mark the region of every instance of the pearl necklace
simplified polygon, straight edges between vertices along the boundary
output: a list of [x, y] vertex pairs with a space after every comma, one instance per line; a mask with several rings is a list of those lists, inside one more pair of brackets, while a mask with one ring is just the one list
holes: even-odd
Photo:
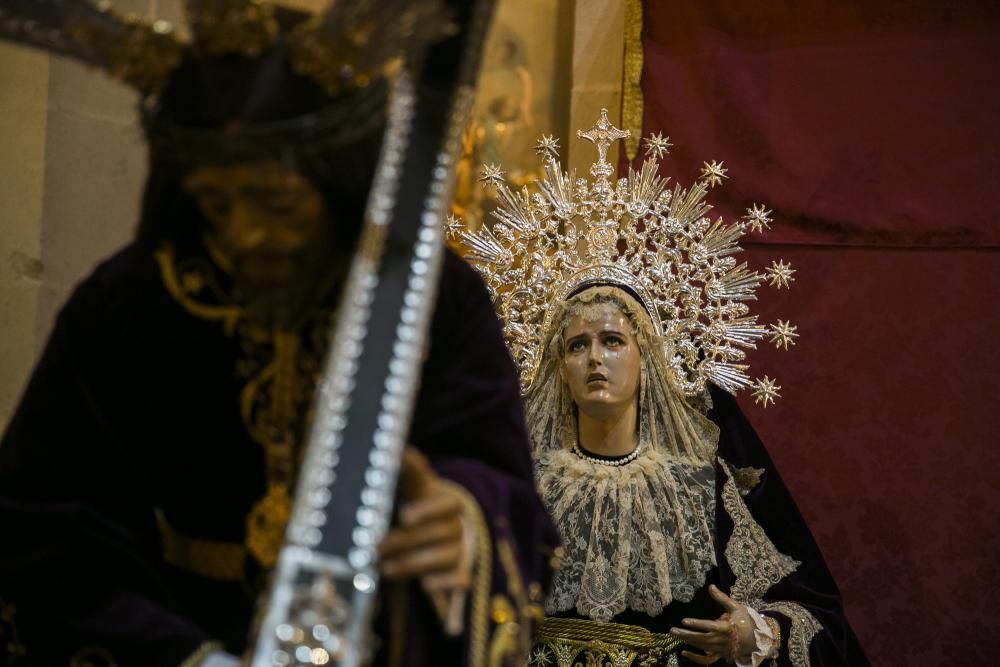
[[578, 444], [574, 444], [573, 449], [574, 453], [583, 459], [595, 464], [607, 466], [622, 466], [632, 462], [638, 457], [641, 449], [641, 445], [636, 447], [632, 452], [623, 458], [611, 460], [606, 460], [593, 457], [588, 455], [580, 448]]

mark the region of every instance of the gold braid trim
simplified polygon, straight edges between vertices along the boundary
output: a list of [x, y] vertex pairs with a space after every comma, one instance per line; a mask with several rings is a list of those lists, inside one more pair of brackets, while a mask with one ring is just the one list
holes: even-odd
[[388, 592], [389, 605], [388, 610], [390, 631], [388, 641], [388, 657], [387, 662], [390, 667], [402, 667], [406, 648], [406, 636], [408, 627], [409, 599], [409, 586], [405, 583], [397, 583], [389, 587]]
[[465, 517], [475, 532], [476, 547], [475, 576], [471, 593], [469, 630], [470, 634], [469, 645], [469, 667], [486, 667], [490, 593], [492, 580], [492, 542], [489, 529], [479, 504], [469, 491], [459, 484], [448, 480], [442, 480], [452, 491], [462, 504]]
[[199, 667], [206, 658], [213, 652], [224, 650], [224, 646], [219, 642], [209, 641], [211, 642], [205, 642], [193, 653], [178, 667]]
[[643, 67], [643, 51], [641, 37], [643, 19], [641, 0], [626, 0], [625, 15], [625, 37], [622, 122], [624, 128], [632, 133], [625, 140], [626, 155], [630, 161], [636, 156], [642, 132], [644, 99], [640, 84]]
[[[509, 655], [516, 660], [516, 664], [523, 664], [531, 648], [531, 640], [532, 622], [543, 616], [540, 607], [530, 601], [510, 541], [499, 536], [496, 543], [497, 555], [508, 580], [508, 591], [516, 607], [503, 627], [495, 630], [493, 642], [495, 645], [501, 636], [506, 638], [502, 641], [506, 647], [505, 655]], [[491, 665], [500, 664], [491, 658]], [[499, 622], [495, 615], [494, 621]]]
[[198, 318], [210, 321], [222, 321], [226, 335], [233, 335], [242, 310], [237, 306], [227, 305], [218, 306], [201, 303], [191, 297], [191, 292], [195, 285], [184, 286], [184, 278], [178, 277], [175, 265], [175, 252], [173, 246], [169, 244], [165, 244], [153, 254], [159, 265], [162, 280], [167, 291], [188, 313]]
[[247, 549], [243, 543], [211, 540], [188, 536], [178, 531], [169, 524], [159, 510], [156, 514], [161, 536], [164, 561], [175, 567], [207, 578], [225, 581], [242, 581], [244, 577]]
[[547, 665], [558, 667], [572, 667], [579, 664], [620, 667], [672, 664], [677, 664], [676, 656], [684, 643], [673, 636], [653, 633], [639, 626], [591, 621], [586, 619], [546, 618], [539, 623], [535, 644], [529, 663], [532, 667]]
[[538, 638], [544, 640], [585, 641], [603, 641], [641, 650], [667, 646], [672, 648], [680, 645], [682, 641], [670, 635], [653, 633], [643, 627], [624, 624], [600, 622], [584, 619], [547, 617], [541, 621], [538, 627]]

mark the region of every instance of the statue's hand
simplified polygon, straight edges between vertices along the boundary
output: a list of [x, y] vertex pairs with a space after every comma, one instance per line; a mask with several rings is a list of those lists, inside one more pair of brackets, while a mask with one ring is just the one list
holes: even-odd
[[735, 663], [737, 659], [751, 655], [757, 646], [753, 630], [754, 624], [749, 612], [745, 606], [736, 602], [712, 584], [709, 588], [712, 597], [725, 611], [717, 620], [695, 619], [684, 619], [683, 623], [688, 629], [672, 628], [670, 634], [704, 652], [702, 655], [687, 650], [682, 653], [688, 659], [700, 665], [710, 665], [722, 659]]
[[462, 519], [462, 504], [450, 487], [430, 467], [425, 457], [413, 447], [406, 447], [401, 462], [401, 485], [404, 502], [398, 513], [398, 524], [389, 531], [379, 547], [380, 571], [386, 579], [419, 578], [425, 590], [429, 592], [467, 589], [471, 579], [471, 568], [465, 567], [467, 544], [465, 524]]

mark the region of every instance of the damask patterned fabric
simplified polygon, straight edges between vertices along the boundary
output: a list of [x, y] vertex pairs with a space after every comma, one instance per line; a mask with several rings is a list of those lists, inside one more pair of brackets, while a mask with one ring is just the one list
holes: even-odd
[[720, 212], [738, 217], [752, 201], [774, 207], [778, 223], [766, 237], [768, 242], [966, 246], [1000, 245], [999, 205], [993, 195], [993, 176], [1000, 165], [1000, 136], [993, 127], [1000, 112], [1000, 98], [988, 83], [993, 77], [992, 63], [1000, 59], [1000, 7], [993, 3], [885, 2], [814, 0], [805, 3], [775, 0], [736, 5], [720, 0], [691, 3], [665, 3], [648, 0], [643, 3], [644, 70], [642, 81], [645, 108], [643, 133], [669, 133], [675, 145], [664, 162], [669, 173], [686, 183], [696, 178], [704, 160], [723, 160], [730, 178], [710, 196]]
[[[995, 648], [971, 638], [996, 635], [1000, 616], [991, 594], [1000, 588], [1000, 529], [982, 516], [1000, 502], [1000, 450], [994, 445], [1000, 424], [995, 406], [1000, 390], [1000, 347], [996, 346], [1000, 201], [993, 193], [1000, 168], [1000, 92], [992, 83], [1000, 51], [1000, 7], [996, 3], [767, 1], [740, 5], [709, 0], [696, 3], [644, 2], [644, 133], [663, 131], [676, 143], [663, 170], [685, 182], [696, 177], [703, 160], [724, 160], [731, 178], [710, 195], [720, 212], [732, 220], [757, 201], [773, 209], [775, 223], [746, 254], [753, 268], [783, 256], [797, 271], [791, 293], [770, 294], [758, 304], [763, 323], [790, 316], [802, 336], [792, 352], [779, 355], [768, 346], [756, 351], [755, 366], [778, 378], [784, 398], [766, 411], [746, 400], [744, 406], [784, 474], [843, 591], [847, 612], [873, 664], [995, 663]], [[926, 630], [914, 642], [912, 627]]]

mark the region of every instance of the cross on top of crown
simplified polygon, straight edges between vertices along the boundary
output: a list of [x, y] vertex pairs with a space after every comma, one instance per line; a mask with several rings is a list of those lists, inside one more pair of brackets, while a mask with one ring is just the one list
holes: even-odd
[[607, 109], [602, 109], [600, 118], [594, 126], [587, 131], [577, 130], [578, 138], [586, 139], [596, 145], [599, 155], [598, 162], [592, 166], [591, 172], [595, 176], [607, 176], [613, 173], [613, 167], [607, 162], [606, 157], [608, 149], [614, 142], [631, 136], [631, 132], [617, 128], [609, 121]]

